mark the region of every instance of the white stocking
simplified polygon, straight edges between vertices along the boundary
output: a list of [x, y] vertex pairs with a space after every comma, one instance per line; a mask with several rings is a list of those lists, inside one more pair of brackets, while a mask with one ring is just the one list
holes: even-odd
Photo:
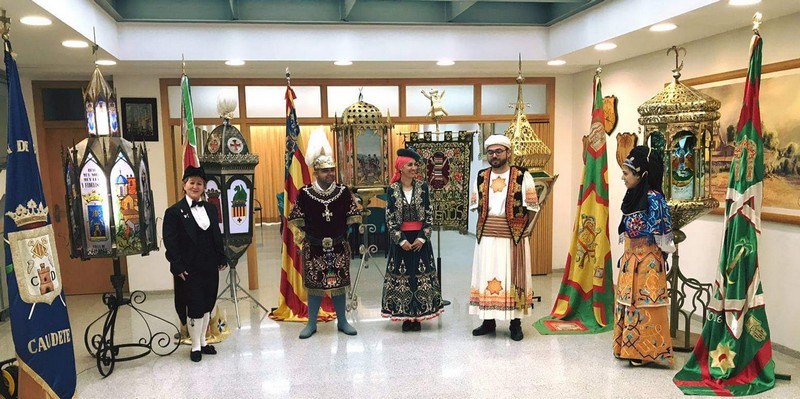
[[202, 337], [200, 341], [203, 347], [207, 346], [206, 335], [207, 337], [208, 328], [210, 321], [210, 312], [208, 312], [204, 314], [202, 321]]
[[198, 319], [188, 318], [188, 325], [192, 342], [192, 351], [199, 351], [205, 338], [205, 332], [203, 329], [204, 319]]

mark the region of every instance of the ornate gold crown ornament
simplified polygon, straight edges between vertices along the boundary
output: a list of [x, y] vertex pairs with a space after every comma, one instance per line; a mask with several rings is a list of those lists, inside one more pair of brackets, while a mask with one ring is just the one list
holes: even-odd
[[37, 205], [35, 201], [29, 200], [26, 207], [22, 205], [18, 205], [15, 212], [6, 212], [6, 215], [10, 217], [15, 223], [17, 227], [20, 227], [31, 224], [36, 223], [46, 222], [48, 214], [48, 208], [41, 203]]

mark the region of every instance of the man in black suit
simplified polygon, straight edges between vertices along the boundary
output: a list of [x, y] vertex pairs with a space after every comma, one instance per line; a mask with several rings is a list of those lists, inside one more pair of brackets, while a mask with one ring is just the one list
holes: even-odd
[[188, 322], [192, 341], [191, 360], [197, 362], [202, 359], [202, 354], [211, 355], [216, 354], [215, 347], [206, 343], [206, 333], [210, 319], [210, 315], [215, 303], [219, 280], [219, 271], [224, 270], [227, 265], [216, 207], [203, 200], [205, 192], [206, 178], [203, 168], [188, 166], [184, 172], [183, 183], [185, 197], [166, 210], [163, 225], [163, 238], [171, 273], [185, 282], [187, 294]]

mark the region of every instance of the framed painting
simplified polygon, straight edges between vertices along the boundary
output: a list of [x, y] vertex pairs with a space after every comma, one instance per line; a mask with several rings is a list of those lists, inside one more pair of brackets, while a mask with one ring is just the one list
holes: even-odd
[[156, 103], [156, 98], [121, 98], [123, 138], [132, 141], [159, 141], [158, 132], [158, 123]]
[[[800, 96], [796, 96], [800, 83], [800, 58], [778, 63], [763, 65], [759, 99], [764, 143], [764, 163], [765, 171], [762, 216], [763, 220], [800, 224]], [[712, 139], [712, 195], [723, 205], [713, 213], [723, 212], [737, 125], [742, 105], [746, 69], [686, 80], [682, 82], [721, 101], [719, 135]]]

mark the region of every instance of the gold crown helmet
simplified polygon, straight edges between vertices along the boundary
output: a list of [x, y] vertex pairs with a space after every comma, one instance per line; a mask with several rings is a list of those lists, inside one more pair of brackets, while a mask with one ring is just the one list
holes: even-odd
[[307, 164], [315, 170], [330, 168], [335, 168], [336, 166], [333, 156], [333, 150], [328, 140], [324, 129], [320, 127], [312, 132], [309, 139], [305, 155]]

